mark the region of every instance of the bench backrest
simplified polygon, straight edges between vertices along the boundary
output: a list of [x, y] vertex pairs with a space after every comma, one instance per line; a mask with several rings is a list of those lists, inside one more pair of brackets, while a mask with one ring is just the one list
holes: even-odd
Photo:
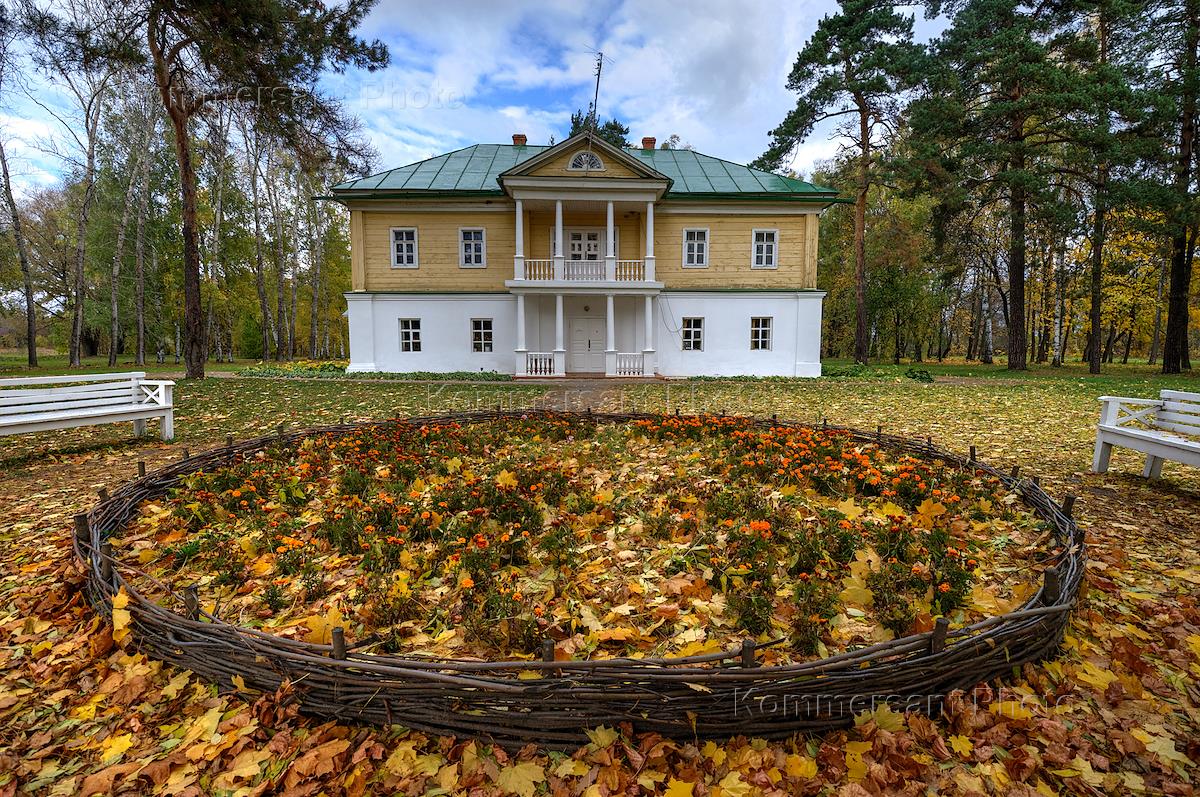
[[1200, 435], [1200, 393], [1193, 393], [1178, 391], [1164, 390], [1159, 394], [1163, 405], [1155, 414], [1155, 426], [1170, 431], [1187, 435]]
[[143, 372], [130, 373], [72, 375], [52, 377], [37, 377], [0, 379], [0, 416], [27, 415], [135, 404], [142, 400], [141, 380], [147, 375]]

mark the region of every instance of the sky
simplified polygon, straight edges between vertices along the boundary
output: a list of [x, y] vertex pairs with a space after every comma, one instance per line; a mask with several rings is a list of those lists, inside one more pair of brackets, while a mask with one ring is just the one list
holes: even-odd
[[[793, 0], [786, 2], [711, 0], [608, 0], [525, 3], [488, 0], [381, 0], [358, 32], [365, 38], [383, 40], [392, 55], [386, 70], [326, 75], [321, 87], [360, 119], [378, 154], [377, 169], [392, 168], [475, 143], [507, 143], [514, 133], [525, 133], [531, 145], [565, 137], [572, 112], [588, 106], [594, 92], [596, 53], [605, 54], [598, 106], [601, 119], [616, 117], [629, 126], [632, 143], [653, 135], [660, 142], [674, 134], [699, 152], [741, 163], [752, 161], [768, 146], [770, 133], [797, 100], [785, 85], [793, 60], [822, 17], [836, 10], [836, 0]], [[37, 103], [17, 97], [0, 110], [0, 129], [17, 163], [14, 181], [24, 189], [55, 181], [63, 170], [60, 159], [45, 151], [45, 143], [63, 135], [60, 123]], [[817, 163], [836, 154], [838, 143], [831, 127], [818, 128], [797, 150], [791, 167], [807, 177]], [[34, 79], [30, 89], [45, 105], [55, 105], [54, 92]], [[916, 17], [918, 39], [928, 39], [938, 25]]]

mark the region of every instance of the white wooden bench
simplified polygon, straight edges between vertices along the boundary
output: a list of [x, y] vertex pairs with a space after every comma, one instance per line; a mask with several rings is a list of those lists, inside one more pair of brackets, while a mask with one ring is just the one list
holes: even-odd
[[25, 433], [107, 423], [131, 421], [138, 436], [145, 435], [147, 419], [160, 418], [160, 433], [163, 440], [172, 440], [173, 433], [172, 381], [147, 380], [144, 372], [97, 374], [0, 379], [0, 435]]
[[1103, 474], [1108, 469], [1112, 447], [1116, 445], [1146, 453], [1147, 457], [1143, 475], [1147, 478], [1159, 478], [1164, 459], [1200, 467], [1200, 394], [1162, 389], [1159, 399], [1144, 399], [1104, 396], [1099, 399], [1103, 404], [1095, 445], [1093, 471]]

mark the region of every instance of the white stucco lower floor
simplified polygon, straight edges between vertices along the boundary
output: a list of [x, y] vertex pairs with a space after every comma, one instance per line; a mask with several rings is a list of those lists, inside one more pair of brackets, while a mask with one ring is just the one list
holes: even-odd
[[[820, 344], [823, 291], [687, 291], [666, 289], [649, 294], [613, 294], [611, 316], [606, 293], [561, 293], [561, 301], [554, 292], [524, 294], [522, 314], [515, 293], [420, 294], [351, 292], [347, 294], [352, 372], [437, 372], [492, 371], [529, 376], [591, 375], [596, 376], [821, 376]], [[751, 319], [769, 319], [770, 337], [766, 347], [751, 348]], [[701, 319], [699, 348], [684, 350], [684, 319]], [[490, 344], [480, 339], [475, 321], [490, 321]], [[401, 343], [402, 320], [408, 331], [409, 351]], [[419, 350], [412, 347], [412, 329], [418, 330]], [[518, 333], [518, 316], [524, 314], [524, 335]]]

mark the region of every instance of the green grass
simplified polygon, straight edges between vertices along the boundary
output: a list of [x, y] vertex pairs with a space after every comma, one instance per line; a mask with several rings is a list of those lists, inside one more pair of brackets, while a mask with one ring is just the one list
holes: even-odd
[[[158, 364], [153, 361], [153, 354], [144, 366], [135, 365], [133, 356], [120, 356], [115, 366], [109, 366], [107, 355], [84, 358], [80, 368], [72, 368], [69, 364], [68, 356], [64, 354], [39, 355], [39, 364], [37, 368], [29, 368], [24, 352], [0, 351], [0, 377], [15, 377], [53, 376], [77, 373], [98, 373], [142, 371], [152, 374], [182, 374], [185, 370], [184, 363], [175, 364], [173, 357], [168, 357], [166, 363]], [[208, 362], [206, 369], [210, 373], [235, 371], [255, 364], [254, 360], [240, 360], [233, 363]]]

